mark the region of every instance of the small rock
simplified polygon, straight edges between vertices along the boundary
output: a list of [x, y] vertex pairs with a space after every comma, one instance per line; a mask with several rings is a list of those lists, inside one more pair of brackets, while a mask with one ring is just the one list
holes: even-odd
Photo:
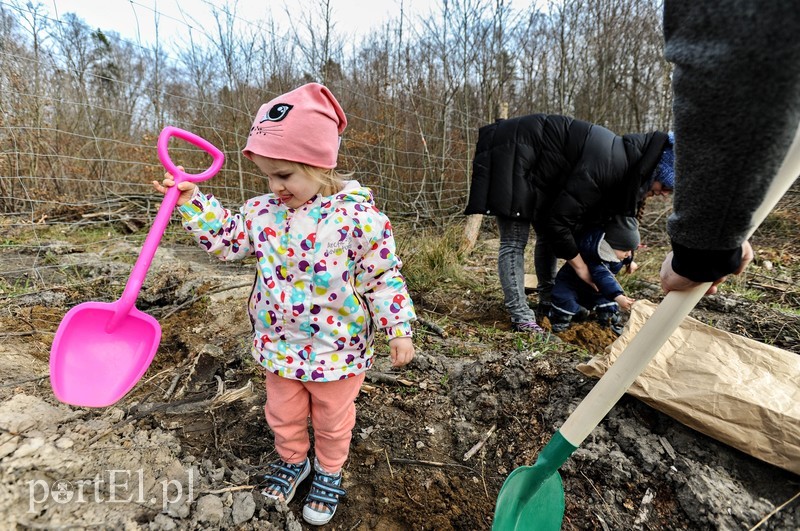
[[186, 497], [181, 496], [176, 502], [168, 501], [165, 513], [174, 518], [183, 519], [189, 516], [190, 512], [190, 500]]
[[56, 441], [55, 444], [56, 447], [63, 450], [68, 449], [74, 446], [74, 441], [67, 437], [62, 437]]
[[232, 470], [230, 477], [230, 481], [235, 484], [245, 484], [249, 479], [248, 474], [240, 469], [237, 468]]
[[105, 413], [111, 422], [115, 423], [121, 421], [125, 416], [125, 411], [118, 407], [112, 407]]
[[[233, 503], [233, 496], [231, 492], [227, 492], [221, 495], [221, 499], [223, 503], [223, 506], [227, 509], [231, 508]], [[228, 513], [230, 512], [229, 510]]]
[[20, 438], [18, 437], [14, 437], [0, 445], [0, 459], [12, 453], [17, 449]]
[[206, 354], [212, 357], [221, 359], [225, 357], [224, 355], [224, 351], [221, 346], [206, 343], [202, 348], [200, 354]]
[[701, 300], [699, 304], [703, 307], [716, 311], [726, 313], [730, 313], [739, 303], [737, 300], [717, 294], [713, 295], [708, 295]]
[[171, 531], [177, 529], [176, 523], [168, 516], [164, 514], [158, 514], [150, 524], [148, 528], [152, 531]]
[[248, 492], [244, 493], [235, 493], [232, 509], [232, 517], [234, 525], [238, 525], [251, 519], [255, 515], [256, 504], [252, 493]]
[[23, 433], [36, 425], [35, 420], [30, 416], [18, 412], [14, 412], [6, 415], [5, 414], [0, 422], [0, 428], [1, 428], [13, 434], [18, 434]]
[[209, 475], [211, 480], [217, 482], [224, 480], [225, 470], [224, 466], [219, 468], [211, 470]]
[[34, 453], [42, 447], [45, 443], [44, 438], [38, 437], [34, 437], [25, 440], [17, 449], [14, 453], [13, 458], [19, 458], [28, 456]]
[[209, 494], [201, 497], [197, 501], [195, 511], [195, 515], [198, 522], [203, 522], [216, 523], [221, 521], [224, 515], [224, 508], [222, 500], [217, 496]]

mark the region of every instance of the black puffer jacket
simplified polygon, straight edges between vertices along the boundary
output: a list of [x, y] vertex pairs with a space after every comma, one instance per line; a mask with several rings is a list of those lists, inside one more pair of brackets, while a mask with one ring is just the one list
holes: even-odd
[[619, 136], [604, 127], [560, 115], [533, 114], [488, 124], [480, 129], [473, 164], [471, 189], [465, 214], [486, 214], [530, 221], [539, 236], [549, 243], [558, 258], [571, 259], [579, 253], [573, 236], [587, 225], [600, 224], [607, 217], [618, 214], [634, 216], [652, 183], [654, 169], [668, 140], [667, 134], [663, 132]]

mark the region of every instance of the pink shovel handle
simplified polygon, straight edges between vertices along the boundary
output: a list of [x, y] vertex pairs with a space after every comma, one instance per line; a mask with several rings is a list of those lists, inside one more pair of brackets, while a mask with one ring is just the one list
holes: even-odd
[[[181, 192], [176, 185], [183, 181], [200, 182], [211, 178], [219, 171], [224, 162], [224, 154], [208, 141], [187, 131], [171, 126], [166, 126], [160, 133], [157, 144], [158, 156], [167, 171], [173, 175], [176, 184], [168, 189], [153, 223], [118, 304], [118, 310], [106, 326], [106, 332], [112, 332], [123, 318], [127, 316], [135, 303], [161, 239], [168, 224]], [[190, 174], [180, 170], [172, 161], [168, 152], [169, 139], [174, 136], [180, 138], [207, 152], [213, 159], [211, 166], [200, 174]]]
[[[212, 144], [206, 140], [190, 132], [171, 126], [166, 126], [162, 131], [159, 136], [157, 144], [158, 156], [166, 170], [173, 175], [176, 184], [184, 181], [199, 182], [209, 179], [215, 175], [221, 168], [224, 162], [224, 154]], [[191, 174], [181, 171], [172, 161], [169, 155], [168, 148], [169, 139], [174, 136], [180, 138], [202, 149], [212, 156], [213, 160], [212, 165], [206, 170], [198, 174]]]

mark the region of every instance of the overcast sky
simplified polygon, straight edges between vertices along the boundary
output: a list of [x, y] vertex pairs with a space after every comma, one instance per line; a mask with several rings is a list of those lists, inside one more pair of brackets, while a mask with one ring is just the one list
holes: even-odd
[[[183, 39], [191, 26], [193, 32], [204, 32], [204, 28], [213, 28], [215, 23], [211, 13], [213, 6], [221, 8], [236, 8], [236, 17], [242, 24], [261, 19], [266, 19], [270, 13], [275, 20], [288, 24], [290, 20], [284, 5], [292, 5], [291, 13], [300, 22], [304, 14], [318, 14], [320, 0], [228, 0], [42, 0], [43, 4], [52, 11], [52, 17], [60, 17], [69, 12], [75, 13], [92, 27], [120, 33], [126, 39], [151, 45], [156, 39], [156, 18], [158, 18], [159, 37], [163, 40], [172, 40], [172, 34]], [[382, 21], [399, 18], [401, 1], [407, 17], [415, 18], [423, 7], [427, 12], [432, 2], [424, 0], [331, 0], [335, 30], [341, 35], [346, 36], [362, 34], [371, 28], [379, 27]]]

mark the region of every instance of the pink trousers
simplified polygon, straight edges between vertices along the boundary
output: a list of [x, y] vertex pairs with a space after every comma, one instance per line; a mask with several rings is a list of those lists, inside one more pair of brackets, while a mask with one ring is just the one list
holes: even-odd
[[267, 399], [265, 407], [266, 419], [275, 436], [275, 447], [282, 460], [293, 465], [306, 459], [310, 446], [308, 419], [310, 415], [314, 432], [315, 446], [315, 455], [321, 466], [326, 472], [335, 473], [341, 470], [349, 454], [349, 448], [355, 423], [355, 401], [365, 377], [364, 373], [352, 378], [330, 382], [303, 382], [278, 376], [267, 371], [266, 376], [266, 389]]

